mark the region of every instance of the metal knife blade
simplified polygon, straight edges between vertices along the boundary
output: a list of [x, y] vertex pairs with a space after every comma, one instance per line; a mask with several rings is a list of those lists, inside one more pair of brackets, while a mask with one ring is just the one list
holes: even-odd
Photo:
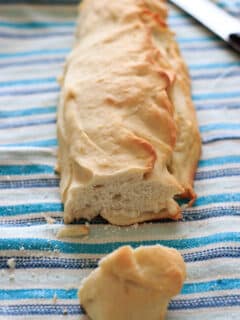
[[240, 21], [226, 12], [215, 4], [208, 0], [193, 0], [195, 1], [187, 0], [169, 0], [174, 4], [181, 8], [196, 19], [205, 26], [216, 34], [240, 53]]

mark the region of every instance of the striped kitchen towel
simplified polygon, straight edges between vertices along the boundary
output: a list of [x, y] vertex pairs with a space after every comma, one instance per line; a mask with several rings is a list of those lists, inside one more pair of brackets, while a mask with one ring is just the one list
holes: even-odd
[[[64, 60], [72, 45], [76, 15], [76, 1], [52, 0], [12, 0], [0, 2], [0, 229], [0, 319], [58, 319], [63, 317], [76, 320], [81, 318], [82, 311], [79, 306], [76, 292], [80, 282], [97, 264], [98, 259], [123, 244], [130, 244], [135, 247], [141, 244], [163, 244], [179, 249], [187, 263], [188, 277], [180, 295], [173, 299], [169, 307], [168, 320], [229, 320], [240, 320], [240, 107], [240, 60], [238, 55], [219, 39], [176, 7], [170, 6], [169, 23], [176, 32], [184, 56], [189, 66], [193, 84], [193, 97], [197, 111], [203, 143], [203, 151], [196, 176], [195, 187], [198, 197], [194, 207], [185, 210], [183, 220], [179, 222], [158, 222], [123, 228], [110, 226], [98, 217], [90, 224], [90, 236], [82, 239], [61, 241], [56, 239], [56, 234], [62, 223], [62, 206], [59, 195], [59, 178], [54, 172], [57, 145], [56, 134], [56, 111], [60, 89], [55, 79], [61, 72]], [[240, 1], [218, 1], [220, 6], [240, 18]], [[7, 265], [17, 264], [13, 270]]]

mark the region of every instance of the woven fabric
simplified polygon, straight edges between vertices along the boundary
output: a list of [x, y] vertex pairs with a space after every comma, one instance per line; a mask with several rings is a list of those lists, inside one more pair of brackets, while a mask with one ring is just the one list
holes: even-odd
[[[66, 319], [80, 319], [82, 312], [78, 304], [77, 289], [83, 277], [96, 267], [99, 258], [124, 244], [130, 244], [134, 247], [143, 244], [163, 244], [179, 249], [187, 264], [188, 277], [180, 295], [174, 298], [169, 306], [168, 320], [221, 320], [231, 320], [240, 318], [240, 126], [240, 60], [237, 54], [219, 39], [194, 20], [175, 7], [170, 5], [169, 22], [176, 34], [183, 54], [190, 70], [193, 88], [193, 99], [196, 107], [203, 143], [203, 150], [195, 180], [195, 189], [199, 197], [194, 206], [185, 210], [183, 220], [178, 222], [163, 221], [124, 228], [110, 226], [98, 217], [90, 224], [90, 236], [82, 239], [61, 241], [56, 239], [56, 233], [62, 224], [62, 206], [59, 194], [59, 178], [54, 172], [57, 146], [56, 131], [56, 112], [59, 94], [59, 88], [56, 78], [61, 72], [65, 58], [72, 45], [77, 11], [75, 1], [30, 1], [0, 1], [0, 269], [0, 319], [58, 319], [65, 314]], [[218, 1], [224, 9], [240, 18], [240, 1], [226, 1]], [[6, 265], [9, 258], [15, 258], [16, 266], [13, 271]], [[47, 223], [47, 217], [54, 218], [53, 224]]]

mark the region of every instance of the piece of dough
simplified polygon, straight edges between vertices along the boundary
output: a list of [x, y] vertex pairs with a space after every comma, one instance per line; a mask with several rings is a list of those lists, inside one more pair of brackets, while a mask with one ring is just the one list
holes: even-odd
[[166, 313], [169, 300], [180, 292], [186, 276], [186, 271], [185, 264], [181, 256], [177, 250], [158, 245], [146, 247], [142, 246], [134, 250], [128, 246], [121, 247], [101, 260], [98, 268], [93, 271], [83, 282], [79, 292], [80, 303], [92, 320], [163, 320]]
[[64, 204], [64, 219], [66, 224], [81, 218], [91, 219], [99, 214], [114, 224], [125, 225], [143, 221], [168, 217], [172, 219], [181, 219], [181, 209], [175, 200], [176, 196], [189, 198], [191, 204], [195, 200], [195, 194], [192, 187], [194, 175], [200, 154], [200, 138], [195, 113], [191, 99], [189, 75], [173, 35], [166, 24], [167, 9], [164, 0], [84, 0], [80, 9], [75, 45], [67, 59], [63, 76], [60, 82], [62, 86], [58, 118], [59, 160], [61, 179], [60, 185], [62, 200]]

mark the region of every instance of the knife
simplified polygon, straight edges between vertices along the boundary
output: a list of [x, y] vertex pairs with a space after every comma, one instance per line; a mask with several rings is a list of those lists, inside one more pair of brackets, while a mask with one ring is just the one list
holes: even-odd
[[169, 0], [174, 4], [181, 8], [205, 26], [212, 31], [222, 39], [233, 47], [236, 51], [240, 53], [240, 21], [226, 12], [215, 4], [208, 0], [193, 0], [195, 1], [187, 0]]

